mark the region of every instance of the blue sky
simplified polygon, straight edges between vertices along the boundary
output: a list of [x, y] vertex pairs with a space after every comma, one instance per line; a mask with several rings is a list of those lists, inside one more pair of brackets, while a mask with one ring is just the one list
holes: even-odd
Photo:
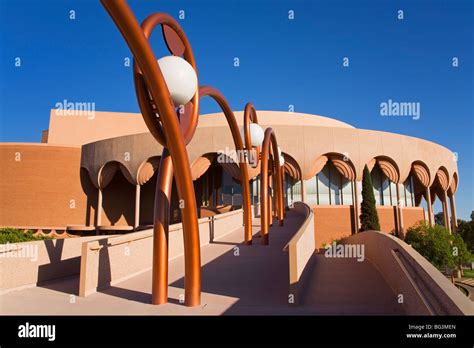
[[[185, 19], [180, 21], [190, 40], [196, 57], [201, 85], [213, 85], [225, 94], [233, 109], [241, 110], [247, 101], [253, 101], [257, 109], [288, 110], [288, 105], [294, 105], [295, 111], [324, 115], [339, 119], [360, 128], [388, 131], [423, 138], [441, 144], [458, 153], [460, 180], [457, 202], [459, 216], [466, 219], [474, 207], [472, 182], [474, 178], [473, 133], [473, 2], [457, 0], [435, 1], [294, 1], [161, 1], [129, 0], [140, 22], [150, 12], [166, 12], [177, 18], [179, 10], [185, 10]], [[130, 68], [124, 67], [124, 57], [131, 57], [128, 48], [111, 20], [97, 0], [0, 0], [0, 141], [39, 142], [42, 130], [48, 129], [49, 110], [61, 100], [95, 102], [96, 110], [138, 112]], [[408, 117], [380, 117], [380, 103], [389, 99], [421, 103], [421, 116], [418, 121]], [[216, 104], [203, 100], [201, 113], [217, 111]], [[157, 34], [154, 45], [157, 56], [167, 54]], [[349, 57], [350, 67], [342, 67], [342, 57]], [[404, 20], [397, 20], [397, 10], [404, 10]], [[452, 57], [459, 57], [459, 67], [452, 67]], [[21, 68], [15, 67], [15, 57], [21, 57]], [[76, 20], [69, 19], [69, 10], [75, 10]], [[241, 60], [238, 69], [233, 65], [235, 56]], [[288, 10], [295, 12], [294, 20], [288, 20]]]

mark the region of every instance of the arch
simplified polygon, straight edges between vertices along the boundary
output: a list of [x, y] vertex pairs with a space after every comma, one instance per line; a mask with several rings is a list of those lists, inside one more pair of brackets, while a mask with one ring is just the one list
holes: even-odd
[[429, 185], [431, 181], [431, 177], [429, 169], [427, 165], [421, 161], [417, 160], [412, 163], [411, 168], [411, 172], [415, 174], [414, 175], [420, 184], [425, 188], [429, 187]]
[[398, 167], [394, 160], [388, 157], [384, 156], [379, 156], [377, 157], [376, 158], [376, 162], [386, 177], [387, 176], [393, 183], [398, 183], [400, 178], [399, 171]]
[[328, 158], [326, 155], [322, 155], [315, 160], [310, 167], [309, 173], [308, 177], [303, 178], [306, 179], [308, 179], [313, 177], [323, 169], [325, 165], [328, 160]]
[[117, 161], [113, 160], [105, 163], [100, 169], [98, 173], [97, 182], [99, 189], [103, 189], [109, 185], [118, 170], [122, 173], [126, 180], [133, 185], [136, 184], [132, 177], [131, 173], [129, 171], [125, 166], [125, 165]]
[[298, 163], [292, 156], [285, 152], [281, 152], [284, 156], [285, 162], [283, 168], [284, 166], [284, 172], [291, 176], [293, 179], [297, 180], [301, 180], [302, 178], [302, 172], [300, 167]]
[[437, 183], [439, 186], [443, 191], [447, 191], [449, 187], [449, 175], [447, 169], [444, 167], [442, 166], [437, 170], [436, 175], [436, 179]]
[[137, 171], [137, 184], [139, 185], [143, 185], [149, 181], [153, 176], [158, 169], [159, 167], [161, 157], [159, 156], [154, 156], [149, 158], [140, 165]]
[[452, 194], [456, 193], [458, 186], [458, 177], [457, 173], [454, 173], [452, 178], [451, 181], [449, 188], [450, 189], [450, 193]]
[[209, 168], [216, 157], [217, 153], [207, 153], [197, 158], [192, 162], [191, 167], [192, 178], [193, 180], [194, 181], [200, 178]]
[[349, 158], [342, 154], [336, 153], [327, 154], [328, 157], [331, 161], [340, 174], [350, 181], [354, 181], [356, 179], [356, 175], [355, 168], [352, 162]]

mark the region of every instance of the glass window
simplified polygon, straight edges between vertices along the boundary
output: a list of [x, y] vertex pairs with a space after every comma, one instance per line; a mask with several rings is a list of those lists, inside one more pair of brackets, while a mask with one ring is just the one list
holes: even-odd
[[317, 204], [317, 186], [316, 177], [314, 177], [310, 179], [305, 181], [305, 190], [306, 188], [305, 196], [305, 200], [307, 204], [311, 206]]
[[376, 205], [383, 205], [383, 194], [381, 176], [381, 172], [378, 166], [376, 164], [373, 169], [371, 173], [371, 177], [374, 190], [375, 199], [376, 201]]
[[326, 165], [321, 172], [317, 174], [317, 179], [319, 203], [321, 205], [329, 205], [330, 203], [330, 197], [329, 193], [330, 189], [329, 171], [329, 167], [330, 166]]
[[344, 177], [342, 179], [342, 200], [344, 205], [352, 205], [353, 203], [353, 183]]
[[342, 192], [341, 194], [342, 182], [341, 175], [337, 169], [331, 164], [331, 165], [327, 166], [329, 167], [330, 181], [330, 201], [332, 205], [341, 205], [342, 203]]

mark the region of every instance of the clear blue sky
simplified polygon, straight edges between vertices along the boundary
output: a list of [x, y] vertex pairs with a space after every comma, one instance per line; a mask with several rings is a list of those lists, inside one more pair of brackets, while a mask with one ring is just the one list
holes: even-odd
[[[329, 116], [349, 123], [359, 128], [388, 131], [422, 138], [441, 144], [458, 153], [460, 182], [457, 198], [459, 216], [466, 219], [474, 207], [472, 182], [474, 178], [473, 159], [473, 2], [468, 0], [422, 1], [413, 0], [405, 1], [189, 1], [129, 0], [140, 22], [148, 13], [164, 11], [178, 18], [178, 10], [184, 10], [186, 18], [180, 21], [190, 40], [197, 60], [200, 83], [212, 85], [223, 92], [235, 110], [242, 109], [246, 101], [253, 101], [257, 109], [286, 110], [291, 103], [296, 111]], [[138, 112], [133, 85], [131, 69], [123, 66], [123, 59], [131, 55], [117, 29], [98, 1], [88, 0], [0, 0], [0, 141], [39, 142], [42, 130], [48, 129], [49, 110], [61, 100], [95, 102], [96, 110]], [[421, 103], [421, 119], [380, 117], [379, 104], [388, 99]], [[202, 114], [218, 110], [212, 102], [203, 101]], [[158, 57], [166, 53], [157, 34], [154, 43]], [[342, 67], [342, 57], [350, 57], [350, 68]], [[459, 67], [452, 68], [452, 57], [459, 57]], [[295, 10], [295, 20], [288, 20], [288, 10]], [[233, 67], [234, 56], [240, 58], [240, 68]], [[15, 57], [21, 57], [22, 68], [15, 67]], [[76, 20], [69, 20], [69, 10], [76, 11]], [[397, 20], [397, 12], [404, 10], [404, 20]]]

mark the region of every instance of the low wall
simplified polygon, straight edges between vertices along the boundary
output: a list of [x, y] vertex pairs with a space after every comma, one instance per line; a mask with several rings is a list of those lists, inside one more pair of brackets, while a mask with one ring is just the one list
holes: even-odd
[[[153, 230], [144, 231], [83, 243], [82, 250], [79, 296], [88, 296], [98, 290], [106, 288], [135, 275], [151, 269], [153, 246], [152, 240]], [[212, 241], [243, 226], [243, 215], [242, 208], [231, 212], [203, 218], [198, 220], [201, 247], [208, 244]], [[169, 260], [184, 255], [184, 248], [182, 228], [182, 224], [176, 224], [169, 227]]]
[[300, 284], [303, 272], [305, 269], [315, 251], [316, 246], [314, 225], [314, 214], [311, 208], [307, 205], [297, 201], [294, 205], [294, 212], [305, 217], [304, 223], [293, 237], [288, 244], [289, 256], [289, 272], [290, 294], [293, 294], [294, 298], [294, 304], [298, 304], [301, 288]]
[[363, 244], [365, 251], [365, 258], [371, 262], [378, 270], [397, 296], [402, 295], [404, 312], [410, 315], [474, 315], [474, 304], [465, 296], [441, 273], [412, 247], [401, 240], [386, 233], [369, 231], [353, 235], [343, 241], [344, 244]]
[[44, 282], [64, 277], [76, 275], [80, 274], [80, 267], [81, 245], [85, 242], [102, 238], [97, 236], [82, 237], [62, 239], [58, 239], [0, 245], [0, 294], [25, 287], [34, 286]]

